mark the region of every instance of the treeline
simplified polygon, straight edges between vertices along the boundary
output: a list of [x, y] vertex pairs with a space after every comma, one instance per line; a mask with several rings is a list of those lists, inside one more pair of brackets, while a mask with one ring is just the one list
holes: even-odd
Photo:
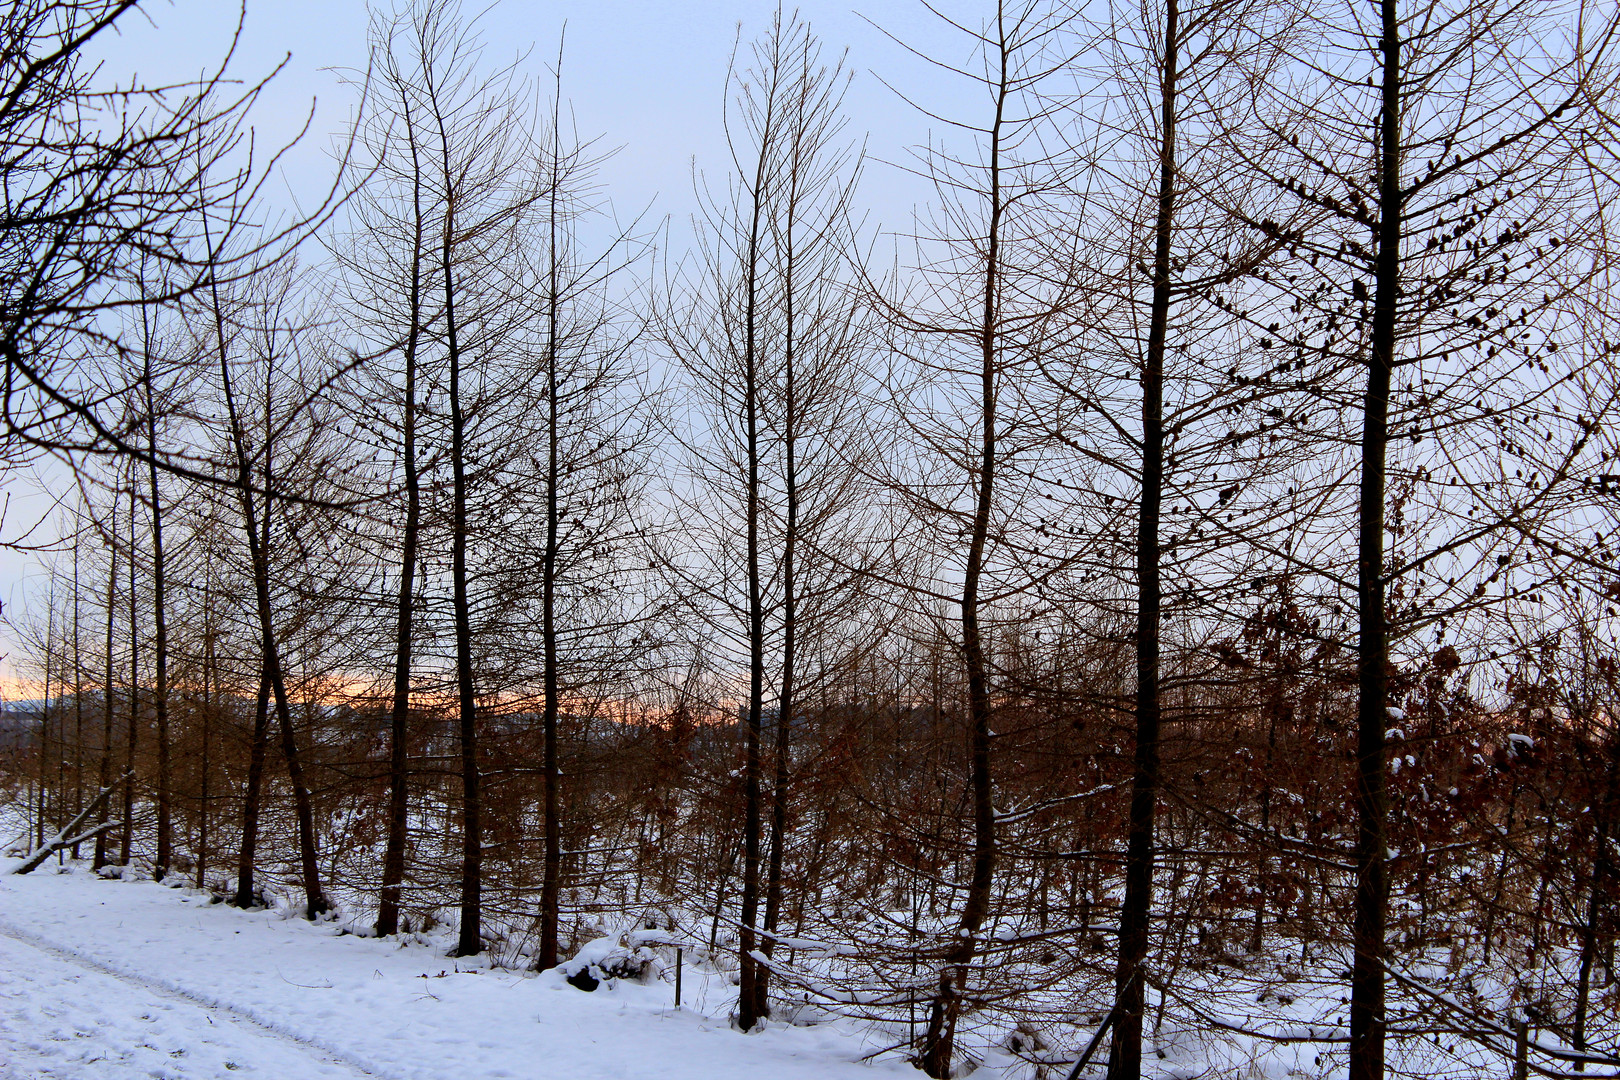
[[[0, 769], [25, 848], [61, 844], [104, 871], [191, 882], [243, 907], [284, 902], [387, 935], [453, 926], [457, 952], [549, 969], [606, 928], [654, 926], [736, 978], [739, 1028], [816, 1007], [857, 1015], [931, 1077], [959, 1074], [992, 1051], [1024, 1058], [1035, 1075], [1138, 1077], [1157, 1051], [1240, 1072], [1261, 1052], [1353, 1076], [1478, 1074], [1516, 1053], [1544, 1076], [1620, 1065], [1614, 907], [1620, 823], [1614, 415], [1615, 12], [1572, 1], [1001, 3], [955, 26], [961, 54], [926, 58], [978, 92], [980, 111], [939, 117], [922, 86], [897, 91], [944, 126], [906, 165], [928, 193], [911, 227], [879, 232], [861, 210], [866, 147], [843, 105], [850, 69], [798, 16], [780, 12], [736, 53], [723, 105], [729, 157], [702, 169], [690, 250], [673, 253], [658, 222], [617, 218], [597, 178], [604, 151], [572, 126], [564, 62], [490, 65], [473, 21], [450, 0], [378, 9], [329, 199], [292, 221], [268, 213], [261, 190], [274, 171], [246, 127], [259, 88], [216, 74], [191, 85], [110, 89], [85, 53], [136, 5], [26, 0], [3, 13], [5, 467], [72, 477], [48, 581], [12, 619], [38, 698], [7, 711]], [[65, 827], [112, 787], [75, 845]]]

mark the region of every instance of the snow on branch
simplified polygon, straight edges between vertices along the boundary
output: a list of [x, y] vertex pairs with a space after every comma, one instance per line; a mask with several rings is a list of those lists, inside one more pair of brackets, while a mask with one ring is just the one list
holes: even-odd
[[133, 776], [133, 771], [126, 771], [123, 775], [106, 787], [50, 841], [38, 849], [12, 872], [18, 876], [30, 873], [56, 852], [95, 837], [102, 832], [115, 827], [116, 822], [103, 822], [84, 832], [77, 832], [86, 820], [100, 811], [111, 793]]

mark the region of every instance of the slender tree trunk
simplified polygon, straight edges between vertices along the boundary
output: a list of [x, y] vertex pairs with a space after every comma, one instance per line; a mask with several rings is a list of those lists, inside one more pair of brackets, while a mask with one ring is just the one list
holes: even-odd
[[1388, 720], [1387, 629], [1385, 614], [1384, 549], [1386, 450], [1391, 377], [1394, 360], [1396, 307], [1399, 299], [1403, 211], [1400, 181], [1401, 43], [1396, 0], [1381, 0], [1383, 31], [1381, 49], [1380, 205], [1373, 320], [1363, 422], [1358, 543], [1358, 701], [1356, 894], [1353, 932], [1354, 958], [1351, 978], [1349, 1080], [1383, 1080], [1385, 1037], [1386, 816], [1385, 733]]
[[[84, 669], [80, 635], [80, 583], [79, 564], [80, 544], [76, 540], [73, 551], [73, 602], [72, 606], [75, 697], [74, 789], [73, 812], [76, 816], [83, 808], [83, 789], [84, 717], [83, 712], [84, 682], [83, 677]], [[80, 845], [76, 843], [71, 846], [70, 858], [76, 861], [80, 858]]]
[[745, 727], [743, 867], [739, 941], [740, 973], [738, 1027], [745, 1032], [753, 1029], [757, 1020], [759, 968], [754, 956], [760, 887], [761, 793], [761, 757], [760, 750], [764, 686], [764, 609], [760, 545], [760, 477], [758, 297], [762, 257], [761, 248], [765, 201], [776, 115], [774, 80], [765, 105], [766, 112], [750, 195], [750, 223], [744, 258], [744, 429], [746, 465], [746, 505], [745, 509], [749, 659], [749, 694]]
[[[306, 892], [305, 917], [312, 920], [330, 908], [320, 884], [312, 803], [303, 773], [282, 669], [272, 638], [269, 653], [269, 672], [271, 686], [290, 782], [293, 789], [295, 814], [297, 821], [301, 868]], [[268, 575], [266, 570], [263, 591], [265, 633], [269, 633]]]
[[1175, 203], [1179, 11], [1177, 0], [1167, 0], [1164, 10], [1164, 52], [1160, 72], [1161, 99], [1159, 171], [1152, 294], [1148, 343], [1142, 375], [1142, 474], [1137, 543], [1138, 611], [1136, 638], [1136, 731], [1116, 988], [1113, 1041], [1108, 1073], [1110, 1080], [1137, 1080], [1141, 1074], [1145, 986], [1152, 913], [1156, 805], [1159, 791], [1161, 707], [1159, 690], [1161, 603], [1159, 530], [1164, 476], [1163, 388], [1165, 347], [1170, 305], [1170, 249]]
[[205, 641], [202, 675], [203, 680], [202, 693], [200, 775], [198, 802], [198, 832], [196, 874], [196, 888], [201, 889], [206, 887], [210, 814], [210, 754], [211, 730], [215, 703], [214, 688], [216, 676], [216, 662], [214, 636], [210, 620], [213, 599], [209, 583], [212, 571], [210, 567], [205, 573], [204, 599]]
[[[115, 617], [118, 575], [117, 524], [117, 499], [115, 495], [112, 504], [108, 533], [109, 563], [105, 634], [105, 679], [103, 693], [103, 725], [100, 760], [98, 770], [98, 790], [107, 788], [110, 777], [114, 716], [115, 680], [114, 657]], [[97, 833], [93, 867], [98, 871], [108, 863], [108, 830]]]
[[155, 404], [152, 383], [150, 345], [148, 341], [144, 354], [144, 378], [147, 402], [147, 430], [150, 453], [148, 463], [151, 516], [155, 678], [153, 696], [157, 746], [157, 850], [153, 871], [154, 879], [160, 881], [167, 875], [172, 858], [172, 785], [168, 704], [168, 647], [166, 609], [166, 571], [163, 541], [163, 506], [156, 459]]
[[261, 662], [261, 671], [256, 699], [246, 790], [244, 799], [241, 841], [238, 858], [236, 892], [231, 904], [245, 910], [255, 906], [255, 862], [261, 804], [264, 766], [268, 744], [268, 714], [271, 689], [267, 666]]
[[555, 602], [559, 533], [559, 405], [558, 336], [560, 311], [559, 274], [560, 96], [561, 54], [556, 72], [559, 83], [554, 98], [551, 126], [550, 181], [548, 197], [547, 338], [546, 350], [547, 406], [546, 528], [542, 568], [543, 727], [543, 814], [544, 844], [538, 969], [545, 970], [557, 966], [560, 913], [561, 844], [559, 756], [557, 750], [559, 711], [558, 645], [555, 618]]
[[[73, 813], [77, 814], [84, 809], [84, 654], [79, 647], [79, 541], [73, 543]], [[79, 861], [79, 845], [75, 844], [67, 857]]]
[[[479, 775], [477, 758], [476, 701], [471, 652], [472, 644], [466, 561], [468, 531], [465, 465], [465, 420], [461, 405], [461, 359], [455, 303], [456, 296], [452, 249], [455, 225], [453, 197], [446, 211], [441, 244], [441, 271], [444, 280], [445, 320], [449, 366], [449, 395], [453, 491], [451, 560], [463, 802], [463, 855], [460, 904], [460, 924], [456, 955], [469, 956], [481, 953], [481, 880], [482, 860]], [[450, 153], [446, 132], [440, 131], [446, 182], [452, 179]]]
[[[232, 900], [233, 905], [245, 910], [256, 905], [256, 851], [263, 796], [263, 776], [269, 741], [268, 719], [271, 690], [268, 664], [262, 654], [260, 677], [255, 702], [255, 709], [250, 748], [249, 768], [243, 808], [243, 825], [238, 859], [236, 896]], [[267, 500], [259, 528], [261, 550], [269, 550], [272, 507]]]
[[1515, 783], [1509, 793], [1505, 821], [1501, 835], [1503, 850], [1497, 862], [1494, 884], [1488, 901], [1485, 906], [1484, 918], [1481, 934], [1483, 938], [1482, 961], [1488, 964], [1491, 960], [1496, 916], [1502, 905], [1502, 898], [1511, 850], [1511, 837], [1513, 832], [1519, 786]]
[[[1603, 877], [1601, 865], [1604, 858], [1603, 847], [1607, 842], [1606, 830], [1599, 827], [1594, 869], [1588, 900], [1586, 917], [1580, 928], [1580, 940], [1576, 1000], [1572, 1037], [1572, 1045], [1576, 1051], [1586, 1050], [1586, 1032], [1590, 1001], [1591, 976], [1597, 954], [1599, 935], [1603, 910]], [[1577, 1065], [1577, 1069], [1583, 1069], [1585, 1065]]]
[[970, 781], [973, 809], [972, 871], [959, 919], [957, 937], [944, 959], [925, 1034], [919, 1067], [936, 1080], [949, 1076], [954, 1049], [954, 1035], [977, 936], [988, 913], [996, 859], [990, 740], [990, 699], [980, 626], [980, 589], [993, 505], [997, 442], [998, 294], [1000, 285], [1003, 202], [1001, 164], [1003, 127], [1011, 80], [1003, 12], [998, 9], [999, 74], [995, 86], [995, 113], [989, 132], [987, 208], [988, 212], [981, 319], [979, 327], [980, 363], [980, 460], [973, 479], [976, 498], [965, 570], [961, 609], [963, 655], [968, 684]]
[[130, 533], [129, 548], [130, 682], [126, 742], [126, 768], [131, 774], [131, 779], [123, 787], [122, 825], [120, 865], [126, 867], [131, 865], [133, 837], [133, 806], [135, 782], [134, 774], [139, 730], [140, 682], [136, 556], [137, 546], [136, 508], [137, 504], [136, 474], [132, 465], [130, 473]]
[[54, 590], [47, 602], [47, 626], [45, 643], [44, 684], [40, 712], [40, 726], [36, 775], [35, 849], [43, 847], [46, 841], [49, 808], [48, 791], [49, 764], [52, 756], [50, 745], [50, 726], [51, 646], [54, 633]]
[[329, 908], [320, 884], [312, 803], [303, 775], [274, 628], [274, 619], [269, 580], [269, 519], [273, 481], [270, 434], [274, 429], [270, 422], [272, 370], [266, 370], [266, 442], [264, 453], [265, 530], [261, 539], [258, 511], [253, 498], [253, 472], [232, 387], [223, 315], [216, 283], [211, 283], [213, 308], [222, 382], [236, 469], [235, 480], [254, 579], [256, 616], [259, 626], [263, 669], [271, 691], [293, 794], [306, 906], [305, 917], [312, 920]]
[[382, 885], [376, 931], [380, 936], [398, 933], [399, 909], [404, 878], [408, 818], [407, 757], [412, 658], [414, 585], [420, 525], [420, 484], [416, 455], [416, 368], [422, 321], [421, 273], [425, 224], [421, 201], [421, 167], [416, 135], [408, 107], [404, 112], [408, 130], [407, 138], [412, 160], [413, 244], [408, 298], [409, 322], [404, 353], [405, 375], [403, 431], [403, 462], [406, 490], [406, 516], [402, 544], [398, 598], [394, 683], [390, 730], [389, 805]]
[[[67, 676], [67, 628], [63, 627], [63, 651], [58, 660], [57, 681], [55, 746], [55, 779], [52, 791], [52, 805], [55, 821], [67, 821], [70, 816], [66, 806], [68, 800], [67, 777], [68, 748], [66, 739], [67, 721], [65, 695]], [[50, 653], [47, 649], [47, 662]]]
[[[1271, 831], [1272, 778], [1274, 774], [1278, 717], [1282, 709], [1281, 688], [1273, 690], [1268, 708], [1269, 715], [1267, 751], [1260, 783], [1260, 835], [1264, 844]], [[1266, 909], [1266, 883], [1271, 864], [1266, 849], [1262, 848], [1257, 863], [1255, 890], [1255, 914], [1250, 947], [1251, 953], [1258, 955], [1263, 950]], [[1279, 632], [1279, 650], [1281, 644]]]
[[[771, 816], [765, 889], [764, 938], [760, 951], [769, 958], [773, 953], [783, 893], [782, 868], [786, 841], [789, 758], [793, 715], [797, 613], [795, 562], [798, 533], [799, 496], [797, 466], [796, 332], [794, 302], [795, 277], [793, 231], [800, 169], [796, 154], [789, 178], [790, 189], [784, 233], [783, 275], [784, 297], [784, 403], [783, 438], [785, 455], [784, 480], [786, 511], [782, 576], [783, 582], [782, 677], [774, 739], [774, 768], [772, 782]], [[769, 1017], [769, 966], [761, 966], [757, 974], [756, 1009], [758, 1016]]]
[[[1578, 1051], [1586, 1051], [1592, 970], [1599, 953], [1603, 923], [1608, 904], [1607, 890], [1613, 859], [1610, 849], [1609, 823], [1612, 815], [1620, 804], [1620, 771], [1614, 762], [1606, 762], [1609, 774], [1605, 800], [1595, 808], [1596, 830], [1591, 881], [1586, 917], [1581, 928], [1575, 1015], [1573, 1024], [1572, 1045]], [[1578, 1064], [1576, 1070], [1584, 1070], [1584, 1064]]]

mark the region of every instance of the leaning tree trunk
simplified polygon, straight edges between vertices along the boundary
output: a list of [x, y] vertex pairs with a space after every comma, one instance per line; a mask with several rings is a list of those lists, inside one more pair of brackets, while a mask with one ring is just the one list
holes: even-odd
[[[306, 898], [305, 916], [312, 920], [329, 908], [320, 884], [313, 813], [309, 791], [304, 779], [274, 627], [273, 605], [270, 596], [268, 526], [261, 537], [258, 512], [254, 499], [252, 463], [247, 451], [241, 416], [234, 396], [223, 313], [216, 282], [212, 284], [212, 304], [223, 394], [235, 463], [235, 482], [254, 581], [255, 603], [264, 673], [271, 690], [294, 799], [301, 867]], [[264, 495], [267, 527], [272, 488], [271, 451], [271, 391], [268, 372], [265, 401]]]

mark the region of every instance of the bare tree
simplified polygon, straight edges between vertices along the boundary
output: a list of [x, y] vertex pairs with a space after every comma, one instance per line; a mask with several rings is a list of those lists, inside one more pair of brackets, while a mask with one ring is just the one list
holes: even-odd
[[[389, 746], [389, 800], [377, 932], [386, 935], [398, 932], [401, 888], [405, 878], [408, 815], [407, 756], [412, 679], [415, 594], [422, 527], [422, 471], [418, 442], [421, 408], [418, 385], [420, 361], [436, 309], [429, 305], [428, 290], [432, 287], [429, 218], [432, 208], [423, 116], [408, 48], [403, 56], [397, 40], [411, 29], [402, 15], [387, 19], [375, 14], [370, 31], [373, 66], [380, 90], [377, 109], [361, 117], [357, 140], [371, 159], [367, 180], [351, 203], [354, 224], [350, 242], [337, 252], [341, 267], [360, 286], [350, 293], [348, 309], [361, 325], [374, 328], [384, 340], [384, 356], [398, 355], [401, 372], [399, 427], [400, 481], [404, 490], [404, 518], [401, 524]], [[366, 365], [367, 372], [377, 369], [380, 356]], [[390, 423], [390, 418], [378, 416], [379, 427]]]
[[783, 864], [788, 837], [792, 732], [800, 714], [799, 697], [812, 674], [800, 651], [822, 645], [852, 583], [838, 571], [849, 564], [839, 550], [839, 504], [854, 498], [852, 462], [861, 457], [847, 410], [858, 395], [855, 382], [865, 330], [851, 266], [858, 265], [860, 247], [851, 207], [860, 170], [848, 147], [838, 145], [846, 123], [840, 108], [848, 81], [841, 63], [823, 65], [820, 43], [806, 23], [781, 23], [780, 15], [772, 33], [788, 43], [777, 55], [792, 71], [783, 102], [781, 181], [769, 215], [772, 261], [780, 278], [780, 368], [771, 384], [773, 430], [780, 447], [779, 582], [779, 689], [773, 735], [769, 830], [760, 951], [767, 960], [756, 970], [754, 1016], [770, 1016], [769, 981], [783, 903]]
[[[313, 920], [330, 907], [320, 884], [315, 822], [296, 737], [273, 605], [267, 521], [274, 490], [272, 460], [277, 427], [268, 423], [256, 454], [249, 448], [247, 419], [234, 388], [233, 367], [242, 360], [232, 357], [232, 343], [239, 336], [232, 333], [218, 284], [209, 291], [212, 339], [203, 338], [202, 345], [212, 347], [217, 357], [229, 460], [253, 577], [263, 676], [273, 700], [295, 802], [306, 917]], [[265, 406], [268, 415], [276, 384], [276, 365], [293, 331], [286, 322], [276, 295], [259, 304], [243, 306], [255, 339], [252, 347], [264, 381]], [[251, 885], [245, 893], [239, 882], [237, 903], [251, 904]], [[251, 860], [251, 845], [244, 835], [244, 852]], [[263, 507], [257, 502], [256, 489], [265, 491]], [[255, 485], [255, 475], [262, 477], [262, 483]]]
[[157, 774], [157, 801], [156, 850], [153, 868], [154, 879], [161, 881], [167, 874], [172, 860], [172, 781], [169, 703], [169, 643], [166, 594], [168, 581], [163, 532], [165, 506], [159, 481], [157, 426], [158, 399], [154, 388], [153, 359], [158, 345], [151, 322], [151, 311], [144, 305], [141, 309], [142, 325], [140, 384], [144, 394], [144, 415], [147, 438], [147, 458], [153, 617], [153, 653], [154, 669], [153, 706], [156, 724]]
[[[713, 443], [702, 447], [689, 438], [698, 469], [741, 485], [724, 493], [742, 518], [744, 535], [740, 555], [724, 540], [718, 554], [737, 557], [742, 577], [741, 597], [717, 597], [721, 610], [740, 621], [748, 685], [742, 709], [743, 765], [742, 871], [738, 949], [741, 982], [737, 1024], [744, 1031], [752, 1030], [758, 1018], [758, 965], [754, 957], [760, 896], [761, 816], [761, 740], [766, 674], [766, 584], [761, 524], [766, 462], [765, 409], [766, 352], [775, 314], [767, 264], [771, 208], [780, 184], [782, 109], [793, 73], [785, 58], [788, 47], [779, 18], [774, 30], [753, 46], [753, 66], [738, 72], [735, 48], [727, 84], [726, 123], [731, 163], [725, 202], [709, 194], [701, 276], [686, 284], [685, 310], [667, 313], [660, 328], [667, 346], [694, 379], [714, 415]], [[733, 121], [732, 87], [736, 92], [737, 119]]]
[[[1164, 624], [1169, 616], [1192, 621], [1196, 601], [1217, 594], [1235, 573], [1175, 513], [1218, 487], [1217, 508], [1235, 509], [1245, 482], [1241, 461], [1222, 460], [1230, 429], [1212, 422], [1237, 388], [1236, 370], [1223, 372], [1232, 340], [1232, 317], [1202, 299], [1215, 287], [1230, 287], [1263, 265], [1276, 243], [1246, 236], [1199, 189], [1221, 189], [1226, 163], [1213, 159], [1224, 105], [1247, 84], [1227, 59], [1245, 48], [1244, 35], [1277, 31], [1261, 3], [1166, 3], [1117, 5], [1096, 22], [1098, 63], [1081, 84], [1087, 116], [1103, 136], [1075, 195], [1075, 231], [1051, 247], [1054, 272], [1086, 285], [1069, 325], [1052, 333], [1039, 366], [1058, 394], [1050, 415], [1073, 460], [1063, 468], [1072, 506], [1045, 519], [1046, 534], [1070, 544], [1072, 565], [1041, 590], [1071, 612], [1108, 608], [1134, 593], [1135, 684], [1124, 710], [1134, 719], [1134, 742], [1113, 1007], [1103, 1021], [1111, 1029], [1110, 1076], [1135, 1078], [1141, 1072], [1142, 1030], [1152, 931], [1165, 688], [1186, 666], [1183, 643], [1202, 635]], [[1112, 588], [1128, 564], [1135, 575]]]
[[[118, 495], [115, 488], [107, 502], [107, 525], [102, 535], [107, 551], [107, 587], [105, 613], [104, 663], [102, 693], [103, 722], [97, 775], [99, 788], [107, 788], [111, 775], [115, 706], [115, 677], [114, 668], [115, 616], [118, 594], [119, 536], [117, 522]], [[92, 869], [99, 870], [108, 863], [107, 830], [97, 834]]]
[[[118, 413], [139, 384], [118, 378], [120, 358], [138, 354], [140, 345], [124, 341], [116, 314], [139, 307], [170, 306], [204, 293], [211, 279], [248, 275], [271, 252], [304, 235], [330, 212], [335, 200], [325, 198], [315, 212], [248, 239], [240, 208], [255, 201], [279, 156], [261, 157], [246, 169], [227, 167], [248, 139], [247, 114], [266, 82], [238, 83], [226, 74], [236, 40], [215, 69], [190, 82], [164, 86], [110, 83], [88, 53], [139, 9], [139, 0], [24, 0], [0, 13], [0, 145], [6, 181], [0, 219], [0, 356], [6, 372], [3, 424], [8, 453], [124, 453], [149, 458], [151, 450], [118, 422]], [[200, 241], [203, 218], [212, 216], [216, 233], [228, 216], [238, 241], [227, 258]], [[208, 469], [182, 446], [164, 452], [160, 467], [207, 481]]]
[[[538, 563], [541, 696], [543, 854], [537, 968], [547, 969], [558, 964], [564, 830], [559, 747], [563, 704], [614, 681], [613, 670], [632, 668], [651, 638], [625, 642], [624, 631], [652, 614], [636, 602], [625, 555], [640, 548], [635, 508], [651, 432], [649, 405], [631, 349], [639, 327], [620, 310], [620, 295], [646, 246], [636, 235], [637, 222], [612, 223], [594, 181], [601, 156], [574, 131], [566, 131], [562, 90], [562, 45], [560, 41], [550, 113], [536, 146], [535, 186], [542, 194], [535, 201], [530, 229], [534, 251], [530, 273], [538, 285], [533, 314], [543, 419], [542, 452], [534, 462], [544, 520]], [[588, 246], [581, 232], [595, 225], [606, 237]]]
[[895, 475], [889, 487], [924, 528], [933, 549], [910, 556], [926, 569], [912, 587], [924, 600], [941, 604], [955, 591], [964, 679], [969, 813], [968, 880], [962, 887], [955, 929], [931, 958], [939, 965], [917, 1063], [931, 1077], [949, 1076], [957, 1024], [970, 991], [967, 985], [991, 905], [998, 857], [993, 770], [994, 671], [987, 657], [987, 621], [995, 605], [1006, 604], [1057, 568], [1044, 551], [1035, 567], [1021, 565], [1017, 506], [1036, 480], [1046, 437], [1034, 431], [1024, 407], [1044, 336], [1075, 298], [1074, 280], [1047, 274], [1042, 266], [1047, 236], [1064, 224], [1064, 204], [1084, 157], [1062, 128], [1069, 101], [1049, 84], [1070, 70], [1077, 46], [1073, 5], [1025, 2], [999, 5], [981, 28], [951, 22], [976, 51], [972, 68], [930, 61], [966, 79], [984, 96], [987, 115], [981, 120], [951, 120], [950, 127], [968, 146], [934, 145], [920, 153], [920, 169], [940, 198], [930, 241], [919, 253], [918, 283], [880, 309], [894, 326], [897, 374], [889, 379], [896, 417], [916, 447], [911, 476]]
[[[1509, 416], [1540, 416], [1561, 379], [1539, 381], [1537, 371], [1569, 331], [1567, 298], [1588, 267], [1558, 254], [1565, 235], [1578, 236], [1592, 212], [1582, 180], [1587, 133], [1611, 91], [1604, 71], [1613, 25], [1581, 4], [1535, 5], [1479, 0], [1420, 5], [1383, 0], [1364, 6], [1311, 12], [1311, 34], [1278, 47], [1311, 78], [1258, 95], [1259, 122], [1276, 154], [1261, 170], [1265, 179], [1332, 225], [1316, 231], [1250, 218], [1253, 227], [1288, 244], [1317, 291], [1297, 290], [1305, 318], [1270, 346], [1299, 350], [1308, 334], [1326, 332], [1324, 349], [1352, 359], [1362, 381], [1356, 458], [1357, 792], [1356, 888], [1350, 1004], [1350, 1076], [1367, 1080], [1385, 1073], [1388, 876], [1388, 775], [1392, 642], [1467, 610], [1483, 592], [1469, 589], [1465, 577], [1501, 537], [1545, 515], [1588, 444], [1584, 422], [1565, 421], [1538, 476], [1502, 478], [1500, 461], [1480, 461], [1470, 433]], [[1390, 616], [1391, 599], [1423, 583], [1433, 595]], [[1416, 507], [1427, 504], [1436, 529], [1416, 528]], [[1393, 523], [1408, 540], [1392, 549], [1385, 544]], [[1398, 454], [1397, 435], [1410, 435], [1410, 449]], [[1391, 476], [1400, 490], [1392, 519]]]

